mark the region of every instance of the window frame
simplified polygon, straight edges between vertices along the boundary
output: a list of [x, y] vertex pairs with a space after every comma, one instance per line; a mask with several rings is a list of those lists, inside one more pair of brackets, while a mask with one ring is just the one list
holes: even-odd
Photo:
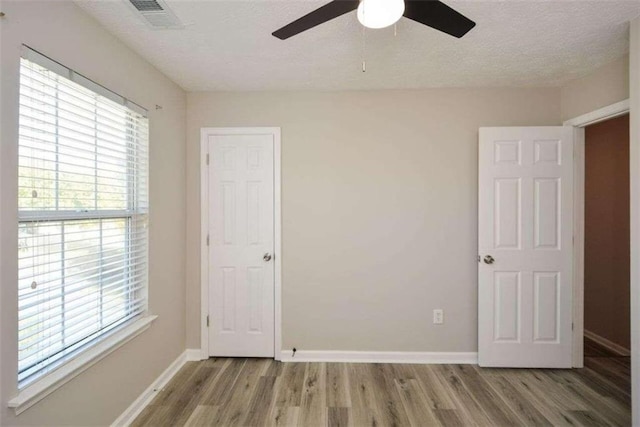
[[[127, 136], [126, 149], [126, 171], [127, 177], [125, 190], [126, 198], [125, 209], [98, 209], [98, 188], [95, 189], [96, 210], [58, 210], [58, 194], [56, 185], [56, 209], [18, 209], [18, 228], [24, 224], [40, 224], [44, 222], [59, 222], [63, 231], [64, 224], [71, 221], [95, 221], [102, 230], [104, 220], [113, 219], [124, 220], [126, 225], [124, 231], [124, 270], [144, 268], [140, 279], [141, 287], [133, 289], [142, 300], [142, 308], [139, 313], [114, 321], [115, 326], [103, 327], [61, 350], [67, 354], [25, 378], [18, 380], [19, 371], [15, 371], [18, 382], [18, 394], [7, 403], [18, 414], [34, 404], [77, 375], [148, 328], [157, 317], [149, 313], [148, 286], [148, 246], [149, 242], [147, 224], [149, 212], [148, 191], [148, 183], [149, 141], [147, 132], [144, 143], [143, 169], [139, 169], [136, 159], [140, 154], [137, 139]], [[37, 64], [50, 71], [79, 85], [92, 92], [124, 106], [129, 114], [136, 113], [148, 121], [147, 110], [55, 61], [24, 45], [21, 58]], [[140, 220], [143, 224], [144, 260], [131, 263], [125, 260], [138, 255], [137, 251], [132, 251], [130, 245], [138, 242], [131, 236], [140, 226]], [[125, 272], [127, 287], [135, 283], [132, 278], [138, 277], [137, 273]], [[141, 180], [145, 180], [142, 199], [137, 194]], [[65, 247], [61, 246], [60, 253], [64, 259]], [[99, 169], [97, 157], [95, 167]], [[58, 149], [56, 136], [56, 151]], [[100, 307], [101, 317], [103, 312]]]

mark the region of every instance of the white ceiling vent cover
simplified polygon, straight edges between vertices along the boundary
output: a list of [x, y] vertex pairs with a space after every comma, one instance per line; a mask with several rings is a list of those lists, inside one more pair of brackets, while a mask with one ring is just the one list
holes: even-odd
[[184, 28], [184, 26], [163, 0], [130, 0], [126, 1], [135, 9], [137, 15], [142, 17], [146, 24], [155, 29], [179, 29]]

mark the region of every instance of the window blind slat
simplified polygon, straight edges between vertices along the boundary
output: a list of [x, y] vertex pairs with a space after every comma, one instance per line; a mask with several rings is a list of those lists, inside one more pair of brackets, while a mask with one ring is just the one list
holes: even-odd
[[[41, 289], [32, 290], [28, 289], [24, 289], [25, 295], [19, 296], [19, 308], [25, 310], [33, 306], [49, 301], [43, 296], [47, 294], [53, 294], [52, 300], [56, 298], [55, 292], [59, 291], [63, 291], [65, 295], [70, 296], [76, 293], [80, 293], [86, 289], [97, 285], [89, 281], [95, 279], [99, 279], [109, 275], [108, 274], [117, 271], [121, 271], [124, 273], [130, 273], [124, 269], [131, 268], [127, 266], [123, 266], [118, 270], [105, 270], [95, 269], [99, 272], [89, 271], [91, 276], [78, 278], [81, 280], [65, 282], [58, 285], [49, 287], [43, 284]], [[142, 255], [133, 260], [139, 263], [143, 259]], [[60, 283], [60, 280], [50, 283]], [[126, 280], [132, 281], [128, 278]]]
[[[60, 301], [56, 304], [48, 304], [54, 300], [61, 299], [60, 295], [55, 298], [51, 298], [45, 303], [43, 305], [42, 311], [30, 313], [19, 319], [19, 331], [23, 332], [32, 329], [34, 325], [38, 325], [43, 319], [49, 319], [61, 315], [61, 309], [63, 309], [67, 303], [79, 302], [83, 301], [82, 296], [70, 301]], [[144, 283], [142, 276], [138, 281], [132, 282], [127, 285], [132, 287], [126, 289], [126, 292], [135, 291], [142, 291]], [[101, 288], [103, 290], [121, 290], [122, 288], [122, 283], [116, 283], [120, 287], [116, 289], [116, 286]], [[36, 329], [39, 333], [47, 327]], [[129, 302], [134, 301], [131, 298]]]
[[[102, 302], [98, 301], [93, 301], [78, 305], [65, 312], [64, 315], [59, 312], [50, 316], [50, 320], [56, 318], [60, 320], [51, 322], [47, 326], [47, 327], [36, 332], [26, 333], [21, 341], [22, 347], [19, 347], [20, 352], [38, 345], [41, 340], [35, 340], [31, 343], [29, 338], [40, 335], [51, 337], [58, 328], [63, 328], [82, 323], [83, 320], [93, 317], [104, 317], [110, 313], [109, 309], [127, 309], [120, 301], [120, 296], [114, 291], [105, 294], [101, 297], [106, 298]], [[127, 304], [129, 306], [142, 303], [145, 299], [141, 298], [133, 299], [129, 298]], [[89, 312], [89, 306], [95, 307], [102, 306], [95, 313]], [[139, 287], [125, 292], [132, 293], [138, 292], [143, 288]], [[25, 328], [21, 327], [20, 331], [25, 331]], [[43, 351], [40, 347], [37, 351]]]
[[[96, 153], [94, 148], [87, 144], [87, 148], [82, 147], [86, 144], [65, 145], [64, 140], [58, 140], [58, 152], [55, 147], [51, 146], [52, 142], [29, 136], [24, 133], [19, 134], [24, 143], [21, 148], [24, 153], [20, 155], [26, 159], [31, 158], [26, 150], [37, 150], [41, 152], [40, 155], [49, 154], [52, 158], [61, 151], [65, 154], [71, 152], [80, 159], [91, 161], [95, 160]], [[108, 165], [122, 166], [122, 162], [134, 160], [138, 157], [146, 157], [147, 152], [132, 153], [130, 152], [126, 154], [126, 161], [122, 153], [108, 154], [102, 149], [99, 154], [101, 161]]]
[[[85, 137], [89, 140], [95, 138], [104, 143], [102, 149], [118, 150], [117, 140], [125, 137], [129, 137], [133, 139], [144, 139], [146, 132], [140, 134], [140, 129], [135, 133], [129, 128], [134, 126], [134, 123], [120, 123], [126, 127], [119, 136], [108, 131], [114, 127], [99, 123], [84, 124], [76, 121], [80, 119], [80, 116], [73, 120], [73, 113], [69, 113], [64, 116], [46, 112], [30, 107], [26, 107], [22, 104], [19, 106], [25, 110], [24, 116], [23, 127], [39, 133], [44, 133], [48, 128], [56, 127], [60, 131], [67, 131], [59, 135], [70, 140], [86, 143], [81, 137]], [[39, 113], [39, 117], [36, 117], [32, 112]], [[44, 120], [50, 116], [51, 120]]]
[[[102, 317], [106, 316], [111, 308], [116, 309], [127, 309], [120, 301], [122, 296], [112, 290], [102, 295], [103, 301], [91, 301], [80, 304], [66, 311], [64, 315], [59, 313], [50, 316], [49, 319], [59, 319], [59, 321], [53, 321], [48, 323], [47, 327], [36, 332], [25, 333], [18, 350], [22, 351], [39, 345], [42, 340], [30, 340], [28, 339], [35, 336], [44, 335], [50, 337], [60, 328], [64, 329], [79, 323], [86, 319], [97, 316]], [[133, 299], [129, 298], [128, 305], [142, 302], [143, 298]], [[138, 288], [125, 291], [127, 293], [139, 292], [142, 288]], [[89, 311], [91, 307], [98, 309], [95, 313]], [[25, 331], [24, 326], [19, 329]], [[43, 351], [39, 346], [38, 351]]]
[[[46, 257], [50, 260], [46, 261], [27, 265], [19, 268], [19, 279], [37, 276], [33, 271], [39, 269], [45, 271], [55, 264], [60, 263], [62, 259], [57, 259], [58, 256], [64, 252], [60, 250], [56, 252], [47, 253]], [[92, 261], [92, 260], [84, 261], [88, 256], [86, 255], [81, 255], [75, 257], [65, 258], [65, 262], [70, 262], [74, 263], [72, 267], [77, 269], [89, 265]], [[146, 248], [143, 241], [132, 245], [128, 248], [132, 254], [139, 248], [142, 257]], [[116, 254], [112, 255], [104, 256], [101, 259], [103, 263], [123, 256], [122, 254]], [[113, 249], [109, 250], [104, 250], [102, 254], [120, 251], [120, 249]], [[24, 258], [26, 262], [29, 258], [33, 259], [40, 258], [43, 256], [37, 255]], [[38, 282], [38, 286], [48, 284], [48, 281]], [[48, 245], [40, 245], [41, 248], [46, 248]], [[72, 275], [66, 275], [67, 279], [74, 276]], [[83, 262], [78, 262], [78, 260], [83, 260]]]
[[[19, 359], [28, 358], [36, 354], [48, 355], [52, 353], [52, 350], [58, 351], [57, 350], [66, 346], [63, 339], [58, 338], [56, 335], [67, 336], [72, 336], [84, 330], [88, 330], [90, 331], [84, 334], [85, 337], [99, 331], [102, 328], [96, 328], [95, 323], [93, 322], [87, 322], [83, 323], [75, 324], [69, 327], [65, 327], [64, 330], [57, 334], [38, 341], [40, 344], [38, 348], [31, 348], [26, 351], [19, 351]], [[142, 302], [139, 302], [135, 305], [127, 306], [128, 313], [121, 317], [126, 317], [130, 315], [129, 313], [136, 310], [142, 308]], [[78, 341], [78, 339], [73, 339], [71, 345]], [[113, 308], [110, 313], [114, 312]], [[131, 307], [135, 310], [130, 310]]]
[[[18, 313], [18, 379], [21, 387], [71, 357], [107, 332], [144, 312], [147, 305], [148, 234], [147, 227], [148, 193], [148, 121], [139, 108], [131, 109], [131, 103], [72, 71], [36, 53], [27, 53], [29, 57], [40, 58], [35, 62], [22, 58], [20, 70], [19, 176], [18, 195], [19, 206]], [[53, 64], [51, 70], [41, 64]]]
[[[98, 104], [91, 104], [81, 105], [68, 96], [61, 97], [58, 95], [51, 100], [44, 91], [40, 91], [34, 88], [30, 88], [20, 94], [20, 106], [25, 112], [25, 118], [30, 118], [29, 112], [39, 112], [43, 115], [46, 113], [53, 114], [56, 119], [61, 119], [77, 123], [78, 129], [70, 129], [81, 133], [80, 129], [87, 127], [95, 129], [99, 127], [108, 135], [114, 135], [109, 131], [118, 132], [128, 131], [135, 137], [135, 132], [142, 133], [147, 131], [146, 127], [142, 124], [138, 125], [141, 119], [133, 116], [127, 116], [113, 115], [103, 108], [103, 106]], [[40, 97], [44, 98], [41, 102], [36, 99]], [[44, 125], [47, 123], [40, 118]], [[120, 137], [119, 134], [113, 136]]]

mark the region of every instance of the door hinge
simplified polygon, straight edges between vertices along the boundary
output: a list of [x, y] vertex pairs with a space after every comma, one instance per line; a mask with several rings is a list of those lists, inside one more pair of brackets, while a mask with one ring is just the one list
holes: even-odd
[[571, 328], [572, 332], [574, 329], [574, 324], [572, 321]]
[[209, 233], [206, 238], [206, 245], [209, 246], [210, 244], [210, 240]]
[[209, 154], [207, 154], [206, 157], [206, 165], [209, 165], [210, 160], [209, 159]]
[[208, 314], [206, 317], [206, 326], [209, 327], [210, 323], [210, 319]]

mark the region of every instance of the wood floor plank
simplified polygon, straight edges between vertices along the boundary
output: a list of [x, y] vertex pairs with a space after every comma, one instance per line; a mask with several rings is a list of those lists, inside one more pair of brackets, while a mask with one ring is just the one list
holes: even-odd
[[562, 375], [557, 372], [552, 372], [548, 374], [557, 377], [563, 382], [566, 388], [584, 402], [585, 406], [589, 407], [593, 411], [601, 416], [605, 419], [612, 421], [616, 425], [626, 426], [631, 424], [631, 419], [630, 414], [622, 404], [610, 398], [601, 396], [594, 390], [583, 386], [575, 373], [570, 373], [574, 375]]
[[274, 360], [270, 360], [270, 363], [265, 373], [265, 376], [270, 376], [277, 377], [281, 375], [285, 364], [279, 361]]
[[326, 363], [326, 401], [327, 407], [346, 408], [351, 406], [351, 401], [349, 393], [349, 387], [347, 373], [346, 364], [342, 363]]
[[418, 381], [414, 379], [401, 379], [395, 379], [396, 386], [406, 413], [412, 426], [433, 425], [439, 425], [438, 419], [431, 409], [426, 396], [423, 391]]
[[624, 390], [611, 382], [605, 377], [588, 368], [585, 368], [576, 370], [577, 377], [583, 382], [584, 386], [594, 389], [601, 395], [613, 398], [624, 403], [626, 402], [628, 407], [630, 408], [631, 402], [631, 398], [630, 391]]
[[288, 363], [283, 367], [281, 375], [278, 378], [278, 390], [276, 398], [276, 406], [281, 407], [299, 407], [300, 405], [306, 372], [307, 364], [305, 363]]
[[328, 413], [327, 417], [328, 425], [330, 427], [347, 427], [353, 425], [350, 420], [350, 408], [344, 407], [328, 407], [327, 409]]
[[195, 373], [198, 367], [198, 362], [187, 362], [178, 372], [174, 378], [162, 389], [154, 399], [151, 404], [161, 406], [168, 405], [180, 399], [182, 394], [187, 391], [189, 378]]
[[175, 400], [171, 403], [172, 409], [171, 414], [166, 420], [169, 425], [184, 425], [201, 400], [203, 392], [207, 383], [214, 377], [219, 368], [212, 368], [204, 365], [200, 365], [193, 374], [188, 378], [187, 382], [181, 389], [179, 393], [174, 394]]
[[578, 424], [582, 426], [588, 426], [599, 427], [609, 425], [601, 416], [592, 411], [586, 410], [576, 410], [574, 411], [568, 411], [568, 415]]
[[265, 422], [265, 426], [270, 427], [290, 427], [297, 426], [300, 412], [300, 407], [281, 407], [272, 405], [271, 410]]
[[160, 405], [154, 407], [152, 415], [146, 421], [144, 425], [148, 426], [163, 427], [172, 427], [170, 421], [173, 417], [172, 418], [173, 407], [168, 405]]
[[492, 375], [484, 378], [486, 381], [512, 410], [515, 415], [516, 415], [523, 425], [530, 426], [551, 426], [552, 424], [534, 405], [503, 376]]
[[203, 427], [210, 426], [215, 418], [220, 407], [214, 406], [198, 405], [187, 420], [185, 424], [186, 427]]
[[428, 401], [431, 409], [439, 409], [454, 410], [456, 407], [450, 391], [446, 385], [441, 381], [436, 373], [433, 365], [414, 365], [413, 369], [416, 375], [415, 376], [423, 390]]
[[471, 365], [454, 365], [453, 370], [460, 380], [472, 394], [476, 402], [478, 402], [482, 409], [489, 417], [493, 422], [499, 425], [517, 425], [521, 422], [518, 418], [508, 406], [504, 405], [504, 403], [498, 395], [488, 383], [479, 375], [477, 370]]
[[382, 420], [384, 425], [395, 426], [402, 426], [409, 425], [409, 419], [405, 411], [399, 394], [395, 384], [394, 372], [391, 364], [368, 364], [370, 374], [372, 378], [373, 392], [375, 401], [383, 418]]
[[535, 390], [537, 396], [542, 397], [549, 401], [559, 408], [566, 411], [585, 411], [590, 409], [578, 398], [567, 392], [560, 382], [549, 377], [545, 370], [526, 370], [520, 377], [523, 383], [525, 383], [530, 387]]
[[304, 382], [304, 388], [300, 406], [299, 425], [304, 427], [319, 426], [325, 426], [327, 422], [326, 399], [326, 363], [313, 363], [308, 365]]
[[272, 376], [263, 376], [258, 379], [258, 384], [246, 410], [246, 416], [242, 424], [245, 426], [261, 426], [265, 424], [265, 421], [268, 417], [270, 412], [276, 377]]
[[379, 426], [383, 425], [383, 418], [379, 407], [376, 405], [372, 381], [366, 364], [350, 363], [346, 365], [349, 378], [349, 390], [351, 399], [352, 407], [351, 415], [355, 426]]
[[450, 409], [433, 409], [434, 414], [438, 420], [440, 425], [447, 427], [459, 427], [465, 425], [460, 416], [458, 410]]
[[210, 406], [223, 406], [228, 400], [230, 398], [229, 391], [234, 384], [242, 368], [246, 362], [246, 359], [238, 358], [234, 358], [232, 359], [227, 359], [226, 363], [221, 367], [217, 377], [213, 380], [205, 391], [201, 402], [203, 405]]
[[416, 372], [414, 368], [417, 366], [423, 366], [425, 365], [405, 364], [386, 364], [391, 370], [394, 378], [400, 380], [400, 379], [405, 380], [416, 380], [417, 378]]
[[447, 385], [453, 397], [459, 403], [455, 406], [460, 410], [459, 414], [464, 416], [463, 423], [470, 425], [491, 425], [493, 421], [489, 418], [480, 405], [474, 398], [457, 376], [454, 370], [454, 365], [440, 365], [433, 368], [442, 382]]
[[227, 392], [229, 397], [226, 403], [221, 405], [221, 409], [217, 413], [213, 425], [234, 426], [241, 425], [245, 415], [246, 409], [257, 386], [259, 378], [265, 373], [269, 361], [265, 359], [248, 359], [240, 371], [232, 387]]
[[525, 377], [525, 371], [519, 375], [505, 376], [505, 379], [510, 383], [528, 400], [555, 426], [577, 425], [571, 418], [567, 416], [562, 407], [557, 405], [552, 399], [547, 399], [546, 395], [540, 395], [540, 389], [535, 388], [530, 385], [531, 381]]
[[626, 368], [621, 368], [616, 362], [612, 363], [610, 358], [591, 357], [589, 358], [585, 358], [585, 367], [586, 367], [595, 371], [606, 377], [609, 381], [615, 384], [620, 388], [626, 391], [631, 391], [630, 374], [630, 368], [627, 372]]
[[514, 425], [547, 426], [580, 426], [601, 425], [628, 426], [631, 422], [630, 391], [626, 390], [629, 370], [624, 360], [596, 353], [586, 364], [592, 367], [571, 370], [527, 369], [488, 369], [470, 365], [422, 365], [311, 363], [282, 363], [266, 359], [219, 358], [187, 363], [157, 395], [132, 423], [133, 427], [196, 426], [352, 426], [356, 427], [417, 426], [509, 426]]

